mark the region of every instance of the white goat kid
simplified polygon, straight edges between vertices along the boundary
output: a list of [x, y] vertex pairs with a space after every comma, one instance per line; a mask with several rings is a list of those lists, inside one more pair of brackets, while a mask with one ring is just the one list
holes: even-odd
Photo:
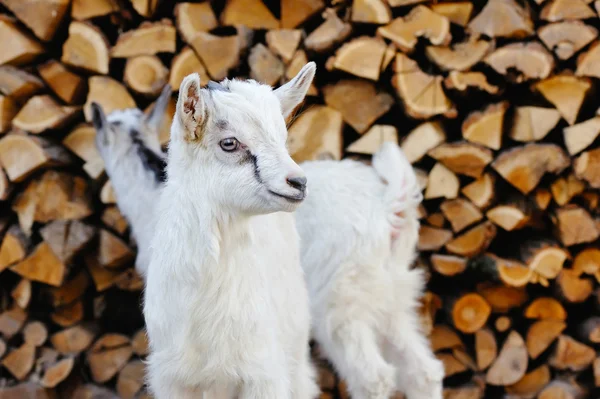
[[319, 393], [309, 355], [309, 306], [306, 286], [299, 259], [298, 237], [292, 213], [305, 197], [306, 178], [302, 170], [290, 157], [286, 148], [287, 131], [284, 119], [303, 99], [315, 74], [315, 63], [309, 63], [287, 84], [274, 91], [269, 87], [256, 82], [231, 80], [201, 88], [198, 74], [188, 75], [181, 84], [168, 152], [167, 178], [158, 203], [155, 233], [146, 281], [144, 309], [150, 346], [148, 361], [148, 381], [151, 392], [159, 399], [199, 398], [202, 392], [246, 399], [315, 398]]
[[143, 275], [150, 260], [148, 252], [153, 235], [155, 222], [151, 212], [154, 208], [158, 193], [164, 181], [165, 157], [159, 142], [159, 128], [172, 91], [168, 84], [157, 100], [153, 109], [147, 116], [140, 110], [136, 108], [115, 111], [106, 116], [101, 106], [95, 102], [91, 104], [93, 124], [96, 130], [96, 145], [103, 160], [107, 174], [110, 178], [120, 210], [129, 223], [138, 248], [138, 254], [136, 260], [136, 269]]
[[[301, 165], [309, 178], [310, 194], [297, 210], [296, 219], [301, 239], [301, 258], [310, 294], [313, 335], [343, 378], [347, 380], [353, 398], [387, 398], [395, 388], [407, 393], [408, 399], [436, 399], [442, 396], [443, 366], [434, 356], [419, 326], [416, 306], [423, 287], [423, 274], [409, 268], [415, 256], [418, 237], [417, 209], [421, 197], [414, 170], [396, 145], [385, 144], [373, 157], [373, 167], [351, 160], [306, 162]], [[129, 188], [146, 181], [147, 189], [138, 191], [144, 193], [155, 190], [151, 198], [157, 198], [159, 189], [148, 175], [136, 177], [121, 170], [115, 172], [130, 180]], [[126, 156], [131, 158], [131, 162], [144, 163], [136, 151], [124, 151], [123, 155], [116, 152], [102, 152], [103, 157]], [[158, 145], [158, 136], [150, 129], [146, 140], [154, 141], [153, 148]], [[144, 211], [145, 218], [152, 213], [152, 205]], [[137, 261], [137, 268], [145, 268], [146, 264]], [[119, 207], [126, 206], [118, 195]], [[146, 170], [140, 166], [135, 171]]]

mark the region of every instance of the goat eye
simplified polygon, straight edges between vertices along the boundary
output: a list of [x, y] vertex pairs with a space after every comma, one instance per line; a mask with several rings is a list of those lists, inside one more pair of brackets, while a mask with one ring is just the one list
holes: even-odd
[[237, 139], [233, 138], [228, 138], [221, 140], [220, 145], [220, 146], [223, 151], [229, 152], [232, 152], [238, 149], [239, 145], [239, 141]]

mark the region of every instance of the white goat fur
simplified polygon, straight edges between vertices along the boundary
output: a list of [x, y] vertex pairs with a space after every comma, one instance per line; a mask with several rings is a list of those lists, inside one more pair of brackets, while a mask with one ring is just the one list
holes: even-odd
[[[289, 84], [275, 90], [252, 81], [228, 81], [221, 84], [226, 90], [201, 89], [198, 74], [188, 75], [181, 84], [168, 153], [167, 180], [160, 196], [151, 260], [147, 271], [144, 310], [150, 347], [148, 362], [148, 380], [150, 389], [157, 399], [196, 398], [202, 395], [248, 399], [314, 398], [319, 394], [309, 353], [309, 301], [299, 257], [298, 237], [292, 213], [304, 197], [304, 192], [289, 183], [290, 179], [304, 177], [304, 173], [289, 155], [285, 146], [287, 134], [284, 118], [303, 98], [315, 74], [315, 63], [308, 63]], [[226, 152], [221, 142], [234, 136], [240, 144], [236, 151]]]
[[[416, 307], [423, 285], [423, 277], [419, 271], [409, 269], [414, 258], [418, 231], [417, 207], [421, 198], [414, 171], [397, 146], [385, 143], [374, 157], [373, 168], [354, 160], [305, 162], [301, 165], [308, 177], [309, 194], [296, 213], [296, 221], [301, 239], [301, 259], [307, 281], [311, 303], [312, 334], [341, 375], [348, 382], [352, 398], [388, 398], [395, 389], [405, 392], [409, 399], [436, 399], [442, 397], [443, 366], [434, 356], [425, 337], [420, 331]], [[126, 186], [133, 198], [143, 182], [155, 189], [147, 177], [135, 178], [119, 170], [122, 177], [132, 180]], [[158, 144], [158, 136], [151, 130], [147, 139]], [[144, 263], [138, 261], [135, 266], [143, 273]], [[139, 224], [139, 219], [129, 219], [132, 225]], [[152, 211], [150, 207], [144, 214], [145, 220]], [[116, 187], [119, 207], [123, 205]], [[119, 156], [105, 151], [102, 156]], [[108, 171], [111, 179], [117, 178]], [[133, 152], [131, 157], [139, 161]]]

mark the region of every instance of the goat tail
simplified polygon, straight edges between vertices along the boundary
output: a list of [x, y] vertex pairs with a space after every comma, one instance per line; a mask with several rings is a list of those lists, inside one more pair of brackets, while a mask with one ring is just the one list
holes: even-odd
[[414, 169], [397, 144], [386, 141], [374, 155], [372, 165], [379, 177], [387, 183], [382, 200], [391, 229], [392, 258], [395, 264], [401, 263], [404, 269], [408, 270], [416, 257], [416, 248], [419, 232], [418, 207], [423, 198]]

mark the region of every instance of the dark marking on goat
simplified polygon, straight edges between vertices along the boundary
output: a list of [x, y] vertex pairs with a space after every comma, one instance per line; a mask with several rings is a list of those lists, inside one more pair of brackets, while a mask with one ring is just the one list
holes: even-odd
[[218, 129], [223, 130], [227, 129], [228, 125], [228, 122], [225, 120], [218, 120], [215, 124]]
[[156, 181], [161, 183], [166, 181], [166, 160], [147, 147], [141, 138], [140, 133], [134, 129], [130, 131], [133, 146], [136, 150], [139, 157], [144, 167], [153, 173]]
[[253, 165], [254, 169], [254, 174], [257, 181], [261, 184], [263, 184], [263, 180], [262, 180], [257, 162], [257, 157], [248, 150], [247, 153]]
[[221, 91], [229, 92], [229, 89], [225, 87], [219, 83], [211, 80], [212, 81], [209, 81], [206, 87], [208, 90]]

